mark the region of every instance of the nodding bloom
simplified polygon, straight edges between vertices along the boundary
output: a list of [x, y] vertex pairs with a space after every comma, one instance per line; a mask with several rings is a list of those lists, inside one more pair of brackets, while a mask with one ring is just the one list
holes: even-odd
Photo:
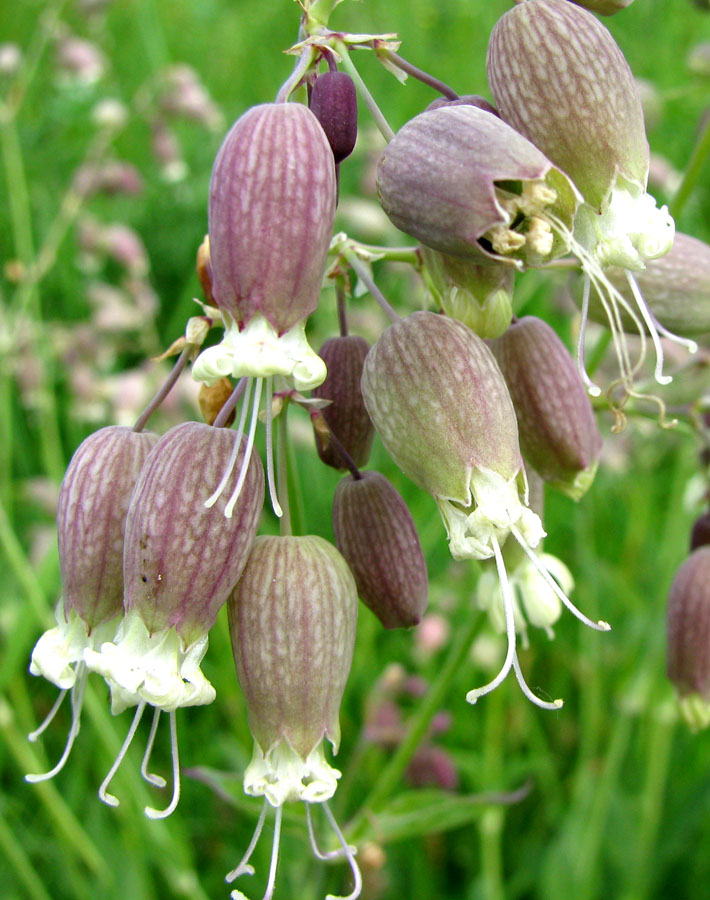
[[[228, 603], [230, 630], [237, 674], [246, 702], [250, 729], [255, 742], [252, 759], [244, 774], [244, 792], [265, 799], [252, 841], [239, 865], [226, 876], [229, 883], [241, 875], [255, 873], [249, 862], [270, 808], [276, 811], [270, 871], [264, 900], [272, 898], [275, 884], [283, 804], [299, 800], [305, 802], [310, 843], [318, 859], [347, 858], [356, 884], [346, 900], [355, 900], [363, 885], [352, 847], [348, 846], [326, 802], [334, 795], [340, 773], [325, 760], [324, 742], [327, 737], [336, 753], [340, 742], [339, 707], [351, 665], [357, 616], [357, 589], [345, 560], [331, 544], [316, 536], [288, 537], [263, 536], [256, 539], [243, 574]], [[310, 805], [321, 805], [341, 849], [323, 853], [316, 841]], [[241, 891], [234, 890], [231, 898], [245, 898]]]
[[[487, 61], [488, 79], [501, 116], [570, 177], [583, 197], [574, 222], [575, 252], [586, 276], [579, 347], [580, 368], [589, 388], [595, 390], [584, 369], [584, 335], [591, 287], [597, 291], [613, 336], [625, 396], [640, 396], [634, 389], [634, 378], [645, 357], [646, 331], [650, 334], [656, 353], [655, 379], [662, 385], [671, 380], [663, 372], [663, 355], [660, 336], [674, 339], [694, 352], [698, 346], [672, 334], [657, 320], [638, 287], [635, 273], [643, 271], [646, 261], [664, 256], [673, 245], [674, 223], [666, 207], [657, 208], [655, 199], [647, 192], [649, 152], [638, 88], [627, 62], [609, 32], [594, 15], [567, 0], [529, 0], [508, 11], [496, 25], [490, 39]], [[643, 342], [639, 360], [632, 362], [620, 322], [622, 313], [631, 319]], [[608, 266], [621, 267], [632, 298], [631, 302], [604, 274]]]
[[57, 765], [45, 774], [25, 776], [28, 781], [35, 782], [51, 778], [64, 767], [79, 730], [81, 710], [88, 672], [83, 662], [83, 652], [113, 637], [123, 612], [123, 583], [122, 570], [124, 529], [130, 498], [143, 463], [158, 438], [151, 433], [137, 433], [126, 427], [110, 426], [91, 434], [78, 448], [71, 460], [60, 489], [57, 517], [59, 556], [63, 593], [55, 612], [57, 626], [42, 634], [33, 651], [30, 670], [33, 675], [42, 675], [61, 689], [60, 695], [44, 722], [28, 738], [34, 742], [48, 727], [67, 693], [71, 691], [72, 721], [65, 749]]
[[[254, 107], [240, 117], [228, 133], [214, 163], [210, 186], [209, 213], [209, 269], [212, 297], [222, 313], [226, 333], [219, 345], [204, 350], [193, 365], [193, 378], [210, 384], [225, 376], [247, 377], [240, 432], [244, 429], [248, 407], [252, 406], [245, 466], [250, 458], [264, 382], [266, 378], [267, 446], [267, 472], [274, 511], [281, 514], [273, 482], [270, 440], [272, 377], [286, 377], [298, 391], [314, 388], [325, 380], [326, 366], [310, 347], [305, 336], [305, 320], [317, 307], [331, 235], [336, 201], [335, 165], [330, 145], [315, 115], [305, 106], [293, 103], [270, 103]], [[242, 485], [239, 481], [225, 513], [230, 516]], [[209, 502], [214, 503], [224, 487], [223, 483]]]
[[[225, 498], [209, 509], [205, 504], [233, 452], [235, 436], [231, 431], [196, 423], [185, 423], [170, 429], [156, 444], [144, 464], [134, 490], [126, 522], [123, 557], [124, 616], [113, 639], [83, 653], [87, 668], [104, 676], [110, 688], [113, 714], [135, 705], [136, 712], [126, 740], [98, 793], [102, 801], [115, 806], [120, 801], [106, 791], [132, 740], [147, 704], [156, 710], [141, 773], [146, 780], [162, 788], [164, 781], [146, 770], [161, 711], [169, 712], [173, 768], [173, 798], [166, 810], [145, 809], [151, 818], [165, 817], [175, 809], [179, 798], [179, 767], [175, 713], [178, 707], [208, 704], [214, 700], [215, 690], [199, 668], [208, 646], [208, 632], [242, 572], [260, 520], [264, 494], [264, 475], [258, 455], [251, 456], [240, 500], [231, 519], [224, 516]], [[244, 461], [245, 448], [239, 448], [238, 462]]]
[[694, 731], [710, 726], [710, 545], [702, 544], [693, 550], [676, 574], [669, 592], [667, 616], [667, 673], [678, 692], [681, 715]]
[[577, 610], [533, 550], [545, 535], [539, 516], [528, 507], [528, 491], [519, 444], [515, 412], [502, 374], [487, 344], [458, 321], [428, 312], [418, 312], [391, 325], [372, 348], [366, 360], [363, 375], [363, 395], [372, 420], [393, 460], [419, 487], [433, 495], [447, 530], [451, 552], [455, 559], [494, 559], [500, 583], [508, 644], [507, 656], [500, 672], [492, 682], [469, 692], [466, 699], [472, 703], [502, 682], [512, 667], [525, 696], [542, 708], [558, 708], [563, 702], [546, 703], [535, 696], [526, 684], [517, 658], [513, 592], [510, 586], [502, 548], [509, 537], [513, 539], [561, 602], [586, 624], [598, 630], [609, 630], [607, 622], [594, 623]]

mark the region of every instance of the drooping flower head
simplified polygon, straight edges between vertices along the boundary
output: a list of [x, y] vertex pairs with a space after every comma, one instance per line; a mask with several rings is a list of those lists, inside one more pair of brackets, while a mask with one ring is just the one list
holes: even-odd
[[87, 674], [83, 659], [85, 649], [98, 647], [103, 642], [113, 637], [123, 612], [123, 586], [122, 567], [124, 530], [130, 498], [143, 463], [158, 439], [155, 434], [135, 432], [126, 427], [110, 426], [91, 434], [78, 448], [71, 460], [60, 489], [57, 517], [59, 556], [63, 593], [55, 612], [57, 625], [42, 636], [33, 650], [30, 671], [35, 675], [42, 675], [61, 689], [60, 696], [45, 721], [29, 738], [34, 741], [46, 729], [67, 693], [71, 690], [72, 724], [65, 750], [58, 764], [46, 774], [26, 776], [32, 782], [52, 777], [63, 767], [79, 730], [80, 714]]
[[[309, 833], [316, 857], [346, 856], [352, 868], [356, 884], [350, 900], [359, 895], [361, 882], [352, 849], [345, 842], [327, 804], [335, 791], [340, 773], [325, 760], [324, 743], [326, 737], [336, 753], [340, 742], [339, 707], [352, 661], [357, 615], [357, 588], [345, 561], [332, 545], [317, 536], [289, 537], [263, 536], [256, 539], [243, 574], [228, 602], [230, 631], [238, 679], [245, 697], [255, 752], [243, 778], [245, 793], [266, 798], [253, 840], [240, 864], [226, 877], [229, 882], [254, 870], [248, 863], [259, 836], [269, 807], [276, 808], [271, 868], [265, 897], [270, 898], [274, 889], [283, 803], [300, 800], [306, 804]], [[323, 854], [316, 845], [310, 809], [312, 803], [321, 804], [342, 848], [333, 854]], [[245, 895], [235, 889], [231, 897], [240, 899]]]
[[469, 692], [467, 698], [471, 703], [500, 684], [512, 667], [525, 694], [538, 705], [557, 708], [561, 701], [546, 705], [530, 691], [521, 673], [516, 651], [513, 601], [501, 548], [511, 535], [563, 603], [588, 625], [606, 631], [607, 623], [593, 623], [577, 611], [533, 551], [544, 535], [540, 519], [527, 505], [527, 486], [519, 446], [515, 412], [500, 369], [487, 345], [463, 324], [433, 313], [417, 312], [389, 327], [370, 351], [363, 371], [363, 394], [370, 415], [391, 457], [419, 487], [434, 495], [447, 530], [451, 552], [455, 559], [494, 559], [501, 585], [509, 649], [501, 672], [490, 684]]
[[[224, 516], [224, 497], [211, 507], [204, 506], [234, 450], [235, 435], [231, 431], [196, 423], [185, 423], [172, 428], [156, 444], [144, 464], [134, 490], [126, 522], [123, 559], [124, 616], [114, 638], [83, 654], [86, 666], [104, 676], [111, 690], [112, 711], [115, 715], [130, 706], [138, 707], [127, 740], [99, 792], [101, 799], [113, 806], [119, 802], [106, 790], [131, 741], [147, 703], [155, 708], [154, 727], [162, 709], [170, 713], [174, 771], [174, 801], [163, 813], [146, 810], [153, 818], [171, 813], [178, 799], [179, 774], [175, 730], [175, 710], [180, 707], [211, 703], [216, 694], [199, 667], [208, 645], [208, 632], [242, 572], [260, 520], [264, 493], [264, 475], [258, 455], [253, 455], [245, 471], [245, 483], [233, 516]], [[239, 447], [239, 462], [246, 451]]]
[[[610, 33], [595, 16], [567, 0], [529, 0], [514, 7], [499, 20], [491, 36], [487, 60], [488, 77], [500, 115], [570, 177], [584, 198], [575, 218], [574, 237], [580, 249], [575, 249], [587, 277], [582, 324], [586, 323], [589, 290], [592, 285], [600, 294], [614, 339], [621, 372], [620, 381], [627, 395], [634, 395], [633, 379], [644, 358], [646, 330], [650, 333], [656, 352], [656, 380], [662, 384], [670, 380], [662, 374], [663, 354], [658, 334], [674, 337], [657, 323], [636, 285], [633, 273], [642, 271], [647, 260], [663, 256], [673, 245], [674, 223], [666, 207], [657, 208], [654, 198], [646, 192], [649, 166], [649, 151], [639, 93], [630, 68]], [[639, 362], [633, 364], [618, 320], [622, 310], [631, 317], [644, 343]], [[622, 267], [634, 298], [631, 304], [604, 275], [604, 269], [612, 265]], [[580, 336], [580, 364], [583, 368], [584, 326]]]
[[[304, 322], [317, 306], [333, 224], [336, 194], [335, 171], [332, 151], [320, 123], [307, 107], [293, 103], [272, 103], [255, 106], [238, 119], [226, 137], [215, 161], [210, 186], [209, 217], [209, 266], [212, 295], [224, 318], [225, 334], [221, 343], [202, 352], [193, 368], [193, 377], [210, 384], [225, 376], [249, 378], [256, 386], [243, 397], [244, 412], [252, 404], [248, 463], [264, 380], [277, 375], [290, 379], [297, 390], [311, 389], [325, 380], [326, 366], [307, 344]], [[280, 513], [274, 490], [270, 490], [276, 511]], [[271, 405], [270, 395], [266, 401], [267, 415]]]

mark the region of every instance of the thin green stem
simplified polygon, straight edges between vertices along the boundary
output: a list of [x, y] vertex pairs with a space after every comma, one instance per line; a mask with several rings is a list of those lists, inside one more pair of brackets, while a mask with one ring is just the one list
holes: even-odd
[[[486, 900], [503, 900], [505, 895], [504, 888], [502, 852], [502, 838], [505, 815], [504, 809], [500, 807], [492, 807], [484, 812], [479, 821], [479, 829], [481, 845], [481, 865], [483, 885], [483, 895]], [[502, 761], [504, 757], [505, 734], [504, 707], [504, 692], [494, 692], [487, 700], [486, 709], [485, 736], [482, 780], [485, 790], [500, 782], [502, 775]]]
[[378, 129], [387, 142], [391, 141], [395, 134], [382, 113], [372, 95], [351, 60], [347, 46], [341, 41], [335, 41], [335, 49], [341, 57], [343, 68], [352, 79], [358, 92], [369, 111]]
[[52, 900], [22, 846], [5, 820], [0, 813], [0, 850], [9, 867], [14, 870], [19, 881], [26, 891], [31, 900]]
[[677, 219], [685, 206], [702, 174], [703, 169], [710, 154], [710, 110], [706, 110], [704, 123], [684, 172], [682, 181], [669, 205], [669, 209], [672, 216]]
[[25, 553], [16, 535], [3, 505], [0, 503], [0, 544], [17, 580], [25, 591], [39, 624], [44, 628], [50, 623], [50, 616], [46, 598], [37, 579], [35, 571]]
[[427, 732], [432, 719], [457, 676], [468, 654], [475, 634], [478, 628], [478, 616], [472, 616], [470, 621], [459, 633], [453, 644], [436, 680], [431, 687], [409, 724], [407, 735], [382, 771], [362, 805], [347, 827], [349, 838], [356, 842], [367, 827], [367, 819], [370, 814], [375, 814], [396, 787], [413, 756]]
[[346, 248], [342, 251], [344, 257], [356, 273], [362, 282], [381, 308], [392, 322], [399, 321], [401, 317], [386, 299], [375, 283], [370, 273], [368, 266], [360, 260], [355, 252]]

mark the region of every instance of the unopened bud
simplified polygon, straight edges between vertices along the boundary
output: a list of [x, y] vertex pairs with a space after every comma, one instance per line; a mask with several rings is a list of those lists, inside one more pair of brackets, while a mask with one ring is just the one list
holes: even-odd
[[319, 76], [313, 86], [309, 102], [310, 108], [320, 123], [331, 147], [336, 165], [352, 153], [357, 137], [357, 97], [354, 84], [350, 76], [343, 72], [331, 71]]

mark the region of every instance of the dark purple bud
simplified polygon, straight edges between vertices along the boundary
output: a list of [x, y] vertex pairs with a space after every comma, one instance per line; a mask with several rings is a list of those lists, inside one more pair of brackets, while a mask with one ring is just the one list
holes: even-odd
[[353, 152], [357, 136], [357, 97], [354, 84], [350, 76], [344, 72], [330, 71], [319, 76], [312, 88], [309, 104], [311, 110], [321, 124], [333, 152], [335, 163], [339, 163]]
[[694, 523], [691, 534], [691, 543], [690, 548], [691, 552], [702, 546], [710, 545], [710, 513], [706, 512], [699, 517]]
[[[342, 336], [328, 339], [318, 352], [326, 364], [328, 373], [324, 382], [313, 391], [313, 396], [333, 401], [322, 409], [322, 415], [329, 428], [347, 452], [356, 466], [365, 466], [369, 458], [374, 436], [374, 428], [365, 407], [360, 384], [364, 362], [371, 345], [359, 336]], [[327, 444], [327, 436], [315, 431], [317, 452], [324, 463], [340, 470], [347, 468], [346, 462], [333, 444]]]
[[677, 688], [680, 698], [681, 712], [692, 728], [697, 729], [710, 725], [710, 546], [701, 546], [692, 553], [677, 572], [670, 589], [667, 616], [667, 675]]
[[555, 331], [542, 320], [535, 317], [525, 317], [514, 323], [500, 338], [491, 342], [491, 347], [502, 370], [516, 411], [522, 454], [545, 481], [577, 500], [584, 494], [591, 484], [597, 469], [602, 446], [602, 440], [587, 393], [574, 361]]
[[333, 527], [336, 545], [347, 561], [355, 577], [360, 597], [387, 628], [410, 627], [418, 624], [427, 606], [428, 582], [426, 564], [416, 528], [405, 502], [392, 485], [379, 472], [367, 471], [358, 480], [349, 475], [337, 485], [333, 508]]
[[418, 748], [407, 769], [406, 774], [407, 780], [415, 787], [436, 787], [445, 790], [455, 790], [459, 784], [459, 775], [452, 757], [444, 749], [425, 744]]

